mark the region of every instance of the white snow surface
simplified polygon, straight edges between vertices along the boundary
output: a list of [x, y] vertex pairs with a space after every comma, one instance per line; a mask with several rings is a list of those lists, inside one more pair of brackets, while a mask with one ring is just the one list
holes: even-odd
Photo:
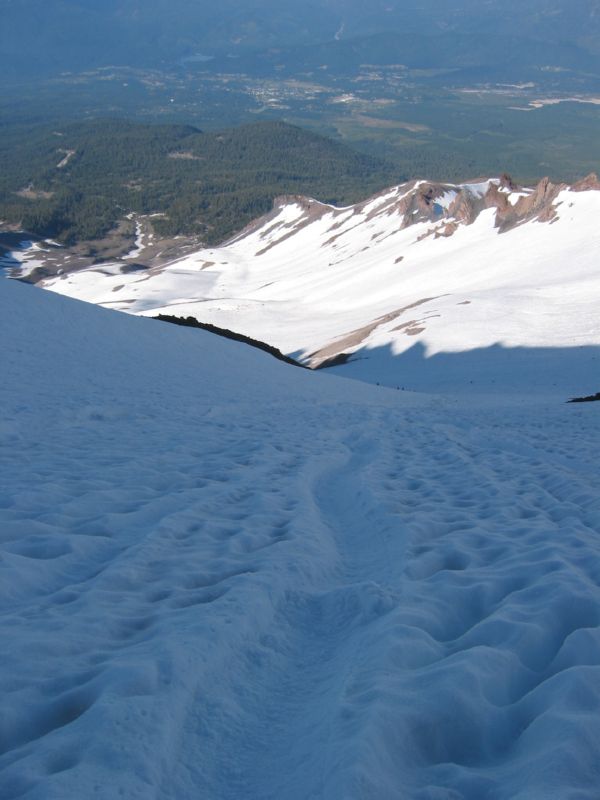
[[139, 257], [142, 253], [144, 249], [144, 229], [142, 224], [138, 219], [135, 224], [135, 230], [136, 236], [134, 246], [132, 250], [124, 257], [130, 259]]
[[[41, 244], [30, 241], [23, 241], [17, 249], [11, 251], [7, 254], [0, 254], [0, 270], [11, 270], [18, 269], [19, 277], [23, 278], [28, 276], [37, 268], [43, 266], [43, 260], [40, 254], [47, 251]], [[53, 246], [56, 243], [52, 242]]]
[[529, 402], [420, 396], [290, 367], [252, 349], [205, 333], [111, 312], [4, 280], [0, 284], [2, 362], [0, 442], [1, 634], [0, 797], [33, 800], [152, 800], [556, 800], [597, 798], [600, 739], [600, 499], [598, 495], [599, 404], [567, 406], [540, 396]]
[[[393, 205], [409, 191], [401, 185], [359, 206], [339, 209], [315, 203], [290, 202], [281, 206], [275, 215], [221, 248], [202, 250], [154, 271], [107, 275], [101, 266], [43, 282], [46, 289], [135, 314], [188, 316], [249, 335], [308, 362], [317, 351], [355, 353], [356, 359], [340, 371], [367, 380], [429, 391], [439, 386], [490, 391], [497, 378], [496, 359], [519, 347], [514, 389], [592, 390], [585, 377], [595, 368], [595, 349], [600, 343], [600, 318], [596, 310], [600, 283], [600, 191], [562, 191], [556, 202], [557, 218], [551, 222], [532, 220], [500, 234], [495, 226], [495, 209], [484, 210], [472, 225], [460, 224], [452, 236], [441, 236], [448, 221], [418, 223], [402, 229], [403, 218]], [[554, 359], [540, 349], [564, 350], [562, 362], [570, 366], [563, 384]], [[483, 196], [490, 181], [461, 187], [476, 197]], [[457, 191], [450, 188], [435, 202], [447, 207]], [[479, 354], [467, 362], [455, 356], [466, 353]], [[437, 355], [435, 370], [430, 359]]]

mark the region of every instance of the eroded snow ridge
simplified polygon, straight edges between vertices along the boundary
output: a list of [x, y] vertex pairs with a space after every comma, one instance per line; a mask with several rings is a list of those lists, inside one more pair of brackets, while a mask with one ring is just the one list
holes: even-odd
[[534, 798], [597, 798], [600, 731], [600, 577], [597, 406], [474, 400], [471, 405], [383, 389], [288, 367], [254, 350], [207, 334], [109, 312], [5, 280], [0, 286], [3, 351], [0, 500], [2, 558], [0, 562], [1, 638], [0, 797], [50, 800], [135, 798], [169, 800], [400, 800], [530, 800]]

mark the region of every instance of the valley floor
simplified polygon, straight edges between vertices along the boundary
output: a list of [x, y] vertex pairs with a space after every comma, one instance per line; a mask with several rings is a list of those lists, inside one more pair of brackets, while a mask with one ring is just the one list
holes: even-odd
[[[43, 800], [136, 798], [230, 800], [511, 800], [597, 798], [600, 775], [600, 506], [597, 462], [600, 440], [595, 404], [577, 407], [557, 404], [502, 405], [420, 397], [295, 370], [252, 352], [250, 368], [278, 388], [263, 397], [246, 374], [221, 387], [216, 367], [241, 347], [228, 341], [199, 375], [178, 360], [183, 344], [206, 347], [209, 335], [95, 309], [27, 287], [10, 287], [38, 304], [31, 312], [60, 328], [39, 343], [40, 375], [32, 374], [31, 342], [18, 312], [13, 313], [14, 381], [4, 391], [4, 418], [0, 424], [2, 547], [0, 797]], [[63, 347], [74, 371], [56, 388], [49, 376], [64, 367], [50, 357]], [[68, 343], [63, 327], [87, 319], [85, 335]], [[173, 379], [160, 334], [173, 344]], [[148, 363], [135, 350], [153, 344]], [[74, 392], [86, 364], [84, 391]], [[165, 368], [148, 376], [153, 359]], [[136, 341], [119, 350], [132, 330]]]

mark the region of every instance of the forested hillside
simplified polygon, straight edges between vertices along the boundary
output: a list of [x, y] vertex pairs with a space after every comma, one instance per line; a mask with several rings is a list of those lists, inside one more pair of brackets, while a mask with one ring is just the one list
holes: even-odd
[[120, 121], [97, 121], [70, 125], [59, 130], [39, 129], [6, 133], [0, 141], [0, 218], [38, 235], [69, 243], [104, 236], [126, 213], [155, 214], [152, 225], [160, 235], [199, 234], [208, 244], [220, 241], [257, 216], [269, 210], [276, 195], [291, 193], [308, 194], [328, 203], [350, 203], [405, 177], [381, 160], [357, 153], [345, 146], [296, 127], [277, 122], [249, 125], [216, 133], [204, 133], [190, 126], [138, 124]]

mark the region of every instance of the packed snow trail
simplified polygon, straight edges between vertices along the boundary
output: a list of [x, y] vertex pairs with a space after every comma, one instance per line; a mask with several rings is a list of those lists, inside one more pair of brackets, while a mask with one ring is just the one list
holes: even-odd
[[0, 293], [4, 366], [0, 511], [1, 524], [0, 797], [42, 800], [138, 798], [164, 800], [404, 800], [509, 800], [597, 798], [600, 731], [600, 517], [597, 406], [455, 400], [414, 396], [293, 369], [245, 347], [206, 334], [112, 313], [5, 281]]
[[[187, 796], [196, 786], [208, 797], [313, 798], [496, 798], [565, 797], [576, 788], [591, 798], [596, 792], [597, 691], [600, 611], [598, 604], [600, 504], [592, 478], [581, 477], [580, 465], [596, 461], [584, 417], [573, 427], [559, 412], [537, 421], [538, 409], [511, 416], [454, 412], [452, 424], [443, 424], [417, 412], [406, 412], [393, 437], [380, 438], [389, 413], [355, 421], [356, 439], [346, 431], [338, 446], [348, 450], [346, 464], [335, 463], [315, 478], [308, 503], [311, 522], [333, 537], [335, 556], [321, 586], [287, 592], [269, 633], [254, 642], [236, 668], [237, 700], [234, 713], [194, 708], [184, 730], [187, 787], [170, 775], [164, 797]], [[198, 763], [198, 754], [209, 743], [209, 758]], [[562, 425], [567, 438], [546, 435]], [[213, 727], [199, 723], [205, 713]], [[565, 733], [574, 746], [565, 749]]]
[[[224, 715], [222, 726], [207, 730], [199, 721], [198, 708], [193, 708], [183, 737], [186, 764], [197, 764], [199, 742], [193, 731], [200, 729], [203, 743], [211, 742], [210, 757], [197, 769], [189, 786], [181, 785], [171, 775], [163, 789], [165, 797], [178, 797], [199, 788], [209, 797], [323, 797], [336, 795], [332, 784], [344, 777], [336, 774], [336, 740], [330, 729], [338, 712], [336, 701], [341, 679], [352, 663], [365, 626], [391, 605], [387, 590], [372, 580], [379, 563], [368, 566], [369, 537], [365, 537], [360, 518], [353, 524], [352, 549], [343, 523], [356, 510], [353, 491], [361, 486], [355, 467], [367, 459], [360, 448], [358, 458], [339, 441], [334, 423], [332, 437], [315, 430], [307, 463], [302, 455], [293, 465], [301, 480], [293, 496], [294, 517], [287, 527], [288, 536], [305, 538], [311, 528], [319, 534], [324, 552], [320, 556], [323, 574], [312, 586], [292, 584], [278, 603], [270, 630], [251, 645], [234, 679], [244, 688], [239, 700], [243, 714], [235, 720]], [[310, 777], [306, 769], [317, 756], [318, 770]], [[285, 429], [280, 432], [284, 439], [289, 435]]]

